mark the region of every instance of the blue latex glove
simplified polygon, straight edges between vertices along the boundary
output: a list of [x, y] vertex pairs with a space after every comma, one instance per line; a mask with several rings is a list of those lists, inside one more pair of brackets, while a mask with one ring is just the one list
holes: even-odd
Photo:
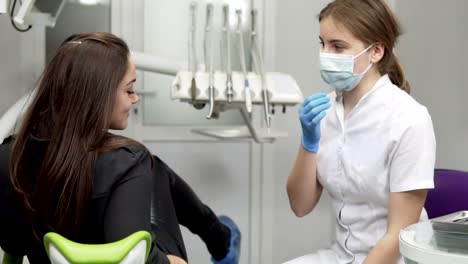
[[232, 219], [227, 216], [223, 215], [219, 217], [219, 221], [227, 227], [229, 228], [230, 232], [230, 242], [227, 254], [224, 258], [220, 260], [215, 260], [212, 256], [212, 264], [238, 264], [240, 257], [241, 237], [241, 233], [238, 227]]
[[311, 152], [316, 153], [318, 152], [320, 137], [320, 121], [324, 118], [326, 114], [326, 110], [330, 108], [330, 100], [324, 92], [319, 92], [307, 98], [301, 106], [299, 110], [299, 115], [302, 128], [302, 144], [305, 150]]

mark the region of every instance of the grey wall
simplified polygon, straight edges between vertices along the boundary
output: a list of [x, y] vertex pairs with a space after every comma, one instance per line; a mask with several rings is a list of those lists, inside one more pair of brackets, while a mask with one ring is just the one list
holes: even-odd
[[18, 32], [13, 28], [7, 15], [0, 15], [0, 109], [0, 116], [23, 95], [32, 88], [39, 77], [44, 64], [45, 52], [44, 54], [45, 39], [44, 29], [34, 27], [29, 31], [25, 33]]
[[55, 27], [51, 29], [47, 29], [46, 36], [46, 48], [47, 60], [49, 60], [59, 46], [64, 40], [67, 37], [74, 33], [87, 32], [110, 32], [110, 8], [108, 4], [93, 5], [89, 6], [71, 2], [65, 5]]
[[444, 168], [468, 170], [468, 125], [467, 108], [468, 88], [467, 84], [468, 68], [468, 55], [466, 51], [466, 43], [468, 43], [468, 18], [465, 13], [468, 8], [468, 0], [451, 0], [447, 1], [433, 0], [414, 0], [408, 1], [398, 0], [395, 5], [405, 32], [397, 49], [399, 56], [404, 67], [413, 90], [413, 95], [418, 101], [427, 106], [433, 120], [437, 143], [437, 167]]
[[[235, 221], [242, 233], [240, 264], [248, 263], [250, 256], [250, 244], [249, 237], [251, 233], [250, 226], [250, 204], [252, 199], [249, 186], [251, 181], [250, 148], [250, 142], [186, 142], [182, 143], [166, 142], [144, 142], [150, 151], [157, 155], [175, 171], [196, 192], [197, 196], [213, 210], [217, 215], [228, 215]], [[184, 241], [190, 263], [210, 263], [210, 255], [201, 239], [182, 226]]]
[[[281, 263], [285, 261], [317, 250], [330, 244], [334, 222], [331, 214], [329, 196], [324, 193], [318, 206], [312, 213], [303, 218], [297, 218], [290, 209], [286, 192], [286, 180], [294, 163], [300, 142], [301, 132], [297, 111], [297, 107], [288, 109], [286, 114], [277, 114], [272, 124], [280, 130], [288, 132], [288, 137], [277, 141], [274, 148], [275, 154], [275, 184], [274, 199], [275, 205], [273, 229], [273, 257], [274, 263]], [[324, 0], [316, 1], [300, 0], [293, 3], [289, 1], [276, 1], [276, 35], [275, 70], [292, 74], [306, 97], [324, 88], [319, 72], [318, 59], [320, 45], [318, 37], [319, 33], [319, 27], [316, 16], [328, 1]]]
[[[24, 94], [33, 88], [43, 69], [45, 58], [45, 30], [40, 28], [33, 27], [30, 31], [23, 33], [18, 32], [13, 28], [7, 15], [0, 15], [0, 107], [0, 116]], [[3, 259], [3, 252], [0, 248], [0, 260]], [[25, 257], [24, 263], [29, 263]]]
[[29, 31], [25, 33], [18, 32], [13, 28], [7, 15], [0, 15], [0, 116], [24, 94], [28, 91], [33, 88], [43, 69], [46, 59], [46, 46], [48, 57], [54, 52], [65, 38], [72, 33], [90, 31], [110, 31], [110, 10], [109, 5], [87, 6], [80, 5], [73, 3], [67, 3], [63, 11], [57, 21], [57, 26], [52, 29], [47, 29], [34, 27]]

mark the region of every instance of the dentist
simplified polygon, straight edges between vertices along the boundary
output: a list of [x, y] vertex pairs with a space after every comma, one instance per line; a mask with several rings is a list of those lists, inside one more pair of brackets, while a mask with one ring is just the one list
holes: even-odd
[[299, 218], [308, 214], [316, 207], [324, 188], [330, 193], [335, 219], [336, 236], [332, 245], [315, 253], [292, 260], [286, 264], [345, 263], [404, 263], [399, 253], [398, 240], [399, 231], [406, 226], [428, 219], [423, 207], [428, 189], [434, 188], [433, 178], [436, 144], [431, 118], [426, 108], [409, 95], [410, 86], [393, 50], [401, 32], [397, 20], [383, 0], [336, 0], [327, 5], [319, 14], [321, 51], [320, 56], [321, 75], [324, 81], [336, 90], [330, 94], [319, 92], [307, 98], [299, 110], [299, 117], [302, 128], [302, 141], [296, 161], [287, 182], [287, 191], [292, 210]]

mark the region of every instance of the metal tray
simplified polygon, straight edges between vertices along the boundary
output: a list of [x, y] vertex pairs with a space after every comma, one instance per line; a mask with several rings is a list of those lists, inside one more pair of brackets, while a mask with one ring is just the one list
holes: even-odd
[[435, 244], [439, 249], [443, 249], [448, 252], [451, 252], [464, 254], [468, 254], [468, 211], [460, 211], [448, 215], [432, 219], [431, 221], [434, 234], [433, 238]]
[[434, 231], [447, 233], [458, 234], [468, 235], [468, 211], [461, 211], [433, 219], [431, 220]]

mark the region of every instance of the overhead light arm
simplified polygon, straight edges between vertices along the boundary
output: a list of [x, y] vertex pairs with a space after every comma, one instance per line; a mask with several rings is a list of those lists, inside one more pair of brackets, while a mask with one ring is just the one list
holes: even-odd
[[187, 68], [187, 62], [183, 61], [177, 61], [165, 58], [159, 57], [136, 51], [131, 51], [131, 55], [137, 69], [152, 72], [169, 75], [176, 76], [178, 72], [186, 68]]

